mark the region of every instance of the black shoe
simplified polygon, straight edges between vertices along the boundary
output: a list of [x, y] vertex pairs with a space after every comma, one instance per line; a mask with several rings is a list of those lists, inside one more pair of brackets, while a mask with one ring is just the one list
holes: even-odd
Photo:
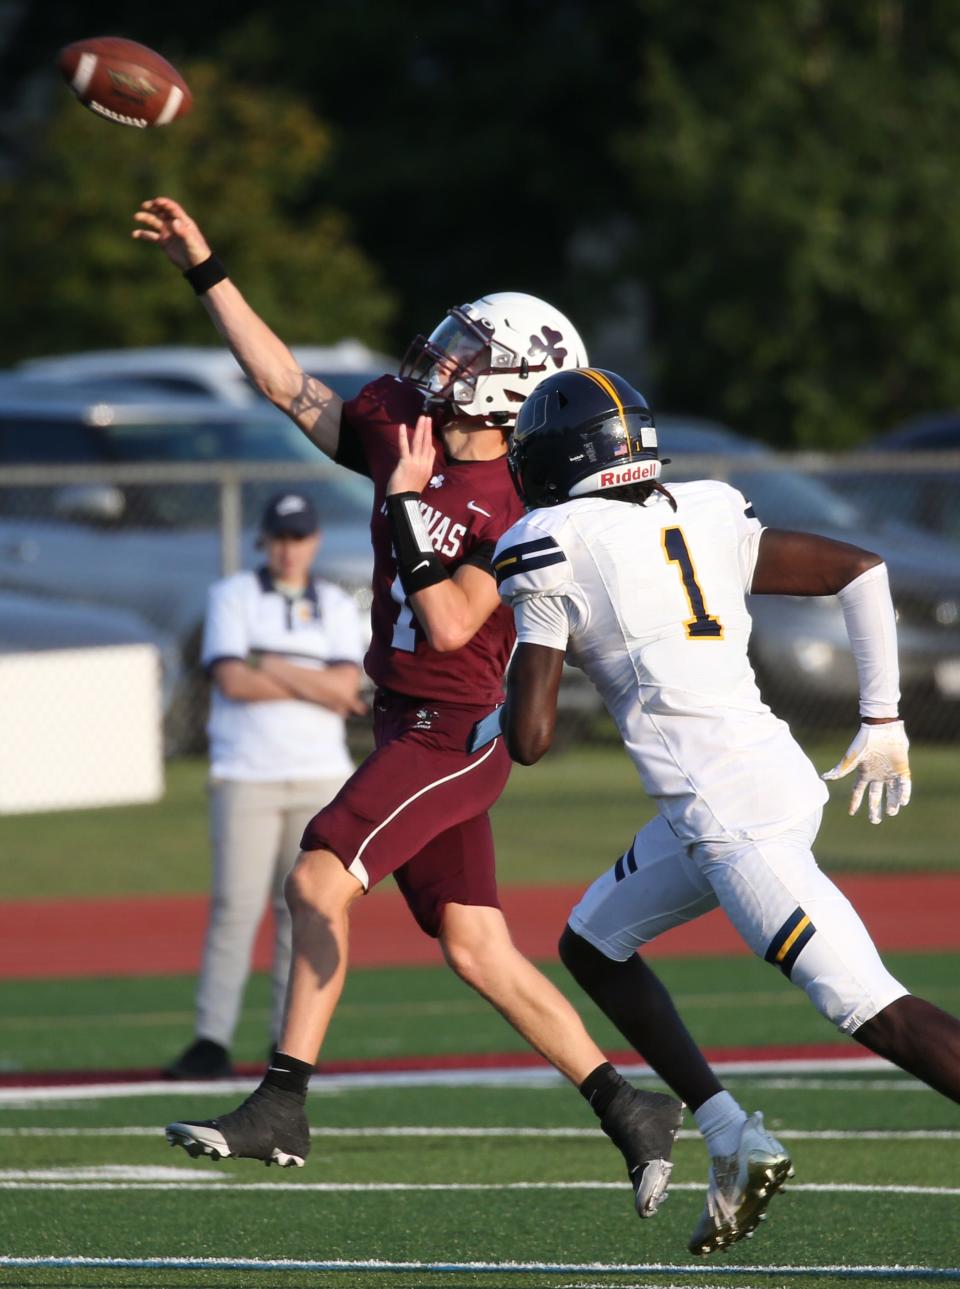
[[206, 1038], [197, 1038], [164, 1072], [165, 1077], [174, 1080], [200, 1080], [232, 1077], [234, 1073], [227, 1049], [220, 1044]]
[[191, 1157], [209, 1156], [215, 1161], [229, 1157], [258, 1159], [284, 1167], [302, 1167], [310, 1149], [309, 1127], [301, 1097], [278, 1089], [260, 1086], [235, 1110], [211, 1120], [174, 1122], [166, 1127], [166, 1137], [171, 1146], [181, 1145]]
[[670, 1161], [673, 1145], [681, 1124], [683, 1104], [667, 1094], [641, 1091], [626, 1083], [617, 1092], [601, 1121], [601, 1127], [623, 1153], [634, 1192], [637, 1212], [641, 1218], [652, 1217], [665, 1198], [673, 1165]]

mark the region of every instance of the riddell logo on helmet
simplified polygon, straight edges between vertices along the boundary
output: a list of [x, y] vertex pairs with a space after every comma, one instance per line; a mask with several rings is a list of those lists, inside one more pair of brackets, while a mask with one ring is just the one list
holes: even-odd
[[598, 485], [602, 488], [634, 483], [656, 478], [659, 471], [659, 461], [651, 460], [633, 465], [628, 465], [620, 469], [601, 472]]

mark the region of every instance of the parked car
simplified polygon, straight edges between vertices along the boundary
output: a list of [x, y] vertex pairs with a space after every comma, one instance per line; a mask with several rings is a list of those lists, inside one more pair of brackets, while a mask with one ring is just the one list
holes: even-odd
[[[904, 522], [895, 512], [880, 518], [866, 515], [847, 496], [816, 477], [780, 465], [770, 449], [711, 422], [658, 414], [661, 454], [672, 458], [664, 482], [703, 473], [688, 466], [689, 456], [711, 457], [710, 472], [725, 478], [749, 498], [762, 521], [776, 526], [810, 531], [863, 546], [880, 554], [887, 563], [898, 622], [903, 708], [917, 730], [955, 735], [960, 725], [960, 552], [953, 545]], [[813, 598], [756, 596], [749, 602], [754, 624], [750, 650], [764, 694], [779, 712], [810, 721], [856, 719], [857, 676], [839, 604], [833, 597]]]
[[[222, 553], [218, 523], [219, 495], [215, 484], [119, 482], [95, 478], [57, 486], [4, 487], [0, 476], [0, 586], [135, 610], [179, 642], [183, 675], [168, 716], [168, 742], [176, 751], [201, 748], [206, 710], [205, 682], [198, 665], [207, 587], [222, 573]], [[270, 471], [270, 463], [300, 463], [311, 472], [297, 477], [297, 486], [311, 493], [322, 518], [324, 531], [317, 572], [349, 589], [366, 620], [371, 598], [372, 554], [368, 529], [373, 486], [366, 479], [325, 461], [288, 418], [261, 402], [245, 409], [208, 400], [108, 403], [69, 399], [5, 399], [0, 387], [0, 465], [105, 465], [230, 463], [264, 468], [241, 489], [242, 527], [240, 562], [245, 568], [257, 565], [256, 527], [267, 497], [283, 485]], [[599, 699], [580, 673], [570, 669], [562, 687], [559, 706], [561, 731], [573, 734], [599, 710]]]
[[171, 713], [178, 689], [183, 680], [181, 652], [174, 638], [135, 612], [105, 605], [50, 599], [43, 596], [13, 591], [0, 591], [0, 655], [94, 648], [132, 644], [150, 644], [156, 648], [161, 666], [162, 703], [165, 714]]
[[[955, 543], [960, 543], [960, 410], [945, 410], [921, 414], [904, 421], [893, 429], [870, 440], [866, 449], [877, 461], [870, 461], [867, 469], [855, 467], [855, 475], [843, 473], [838, 469], [830, 477], [838, 483], [854, 480], [859, 502], [872, 517], [882, 521], [885, 516], [897, 516], [906, 522], [939, 535]], [[880, 460], [879, 453], [889, 458], [886, 463]]]
[[960, 410], [941, 410], [919, 414], [902, 422], [891, 430], [877, 436], [870, 443], [871, 449], [879, 451], [929, 451], [960, 450]]
[[[210, 397], [242, 408], [258, 403], [258, 395], [229, 351], [223, 346], [161, 346], [118, 350], [92, 351], [23, 361], [13, 371], [32, 380], [50, 384], [101, 381], [142, 382], [150, 388], [148, 393], [160, 391], [179, 398]], [[346, 399], [354, 396], [369, 380], [398, 368], [397, 360], [372, 350], [355, 340], [346, 339], [333, 346], [295, 346], [293, 352], [304, 371], [318, 377]]]
[[[0, 587], [134, 612], [177, 642], [181, 661], [179, 686], [168, 712], [169, 742], [185, 751], [202, 745], [206, 690], [197, 666], [207, 587], [223, 570], [217, 484], [94, 481], [0, 488]], [[0, 464], [5, 465], [83, 465], [196, 464], [223, 462], [245, 465], [280, 463], [322, 466], [323, 459], [289, 419], [267, 405], [258, 403], [245, 409], [205, 399], [110, 403], [70, 399], [5, 398], [0, 387]], [[317, 571], [351, 590], [365, 612], [368, 608], [371, 565], [369, 518], [372, 490], [368, 480], [331, 464], [316, 478], [297, 484], [310, 491], [324, 520], [324, 539]], [[256, 526], [268, 495], [284, 485], [275, 479], [255, 477], [241, 488], [242, 530], [240, 560], [246, 567], [257, 563]]]
[[141, 616], [131, 611], [92, 604], [53, 600], [40, 596], [10, 591], [0, 591], [0, 654], [43, 651], [136, 643], [154, 644], [165, 660], [171, 662], [177, 653], [173, 639], [159, 632]]

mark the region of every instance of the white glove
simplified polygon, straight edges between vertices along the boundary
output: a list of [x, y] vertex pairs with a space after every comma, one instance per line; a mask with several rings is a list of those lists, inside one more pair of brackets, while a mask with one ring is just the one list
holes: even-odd
[[886, 790], [885, 814], [892, 816], [909, 803], [911, 794], [911, 777], [908, 758], [909, 743], [902, 720], [875, 725], [862, 724], [857, 735], [838, 764], [821, 776], [826, 781], [842, 778], [856, 768], [858, 773], [850, 801], [849, 814], [854, 815], [860, 806], [864, 793], [868, 789], [868, 815], [871, 823], [880, 825], [882, 818], [881, 808], [884, 786]]

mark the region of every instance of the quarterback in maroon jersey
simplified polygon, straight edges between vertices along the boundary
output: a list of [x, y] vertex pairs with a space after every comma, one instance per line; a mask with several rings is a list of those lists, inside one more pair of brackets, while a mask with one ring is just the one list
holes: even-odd
[[374, 480], [372, 642], [365, 664], [377, 687], [374, 705], [376, 748], [333, 801], [309, 823], [286, 890], [293, 921], [293, 954], [282, 1040], [262, 1084], [238, 1109], [212, 1120], [169, 1124], [167, 1138], [193, 1155], [252, 1157], [286, 1166], [302, 1164], [311, 1146], [304, 1106], [308, 1081], [342, 988], [346, 969], [350, 907], [370, 886], [392, 872], [421, 928], [437, 937], [449, 966], [492, 1004], [583, 1093], [626, 1160], [639, 1216], [652, 1216], [666, 1191], [681, 1107], [671, 1096], [636, 1091], [607, 1063], [570, 1004], [514, 947], [497, 900], [489, 809], [506, 782], [510, 764], [500, 739], [471, 752], [467, 740], [475, 720], [502, 698], [502, 676], [514, 639], [510, 615], [501, 608], [491, 561], [495, 541], [522, 513], [506, 465], [506, 440], [522, 401], [545, 374], [586, 363], [582, 342], [568, 319], [540, 299], [510, 292], [451, 309], [430, 336], [415, 339], [399, 376], [376, 380], [349, 403], [300, 368], [289, 350], [248, 305], [185, 210], [168, 198], [156, 198], [142, 205], [133, 236], [158, 244], [190, 282], [253, 384], [291, 418], [321, 451]]

